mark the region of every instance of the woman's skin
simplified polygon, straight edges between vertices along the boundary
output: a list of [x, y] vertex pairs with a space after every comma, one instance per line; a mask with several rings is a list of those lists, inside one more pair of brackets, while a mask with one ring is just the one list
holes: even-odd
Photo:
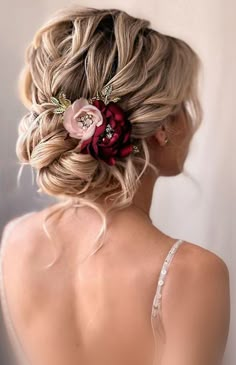
[[[147, 365], [152, 364], [154, 353], [154, 344], [150, 319], [152, 303], [155, 293], [159, 273], [164, 260], [170, 248], [179, 237], [168, 236], [152, 225], [149, 214], [154, 185], [157, 178], [150, 168], [143, 178], [141, 186], [131, 206], [110, 215], [107, 220], [112, 223], [108, 228], [105, 244], [97, 254], [82, 262], [83, 258], [93, 246], [93, 241], [100, 228], [101, 221], [96, 213], [90, 208], [68, 209], [58, 224], [49, 223], [49, 230], [54, 240], [55, 247], [42, 230], [43, 217], [57, 205], [55, 205], [34, 213], [22, 221], [9, 236], [5, 253], [4, 266], [4, 276], [9, 307], [14, 323], [23, 346], [33, 365]], [[222, 259], [210, 251], [192, 243], [184, 241], [178, 250], [172, 262], [163, 288], [162, 307], [162, 318], [166, 336], [164, 344], [162, 336], [157, 337], [160, 358], [158, 365], [219, 365], [225, 349], [229, 326], [229, 275], [227, 267]], [[170, 176], [180, 173], [184, 163], [192, 136], [191, 128], [186, 119], [187, 115], [183, 109], [174, 120], [175, 134], [161, 128], [148, 140], [152, 163], [160, 169], [160, 175]], [[54, 258], [55, 248], [62, 255], [52, 268], [43, 270], [42, 266], [51, 262]], [[177, 148], [183, 140], [182, 149]], [[166, 137], [170, 140], [165, 144]]]

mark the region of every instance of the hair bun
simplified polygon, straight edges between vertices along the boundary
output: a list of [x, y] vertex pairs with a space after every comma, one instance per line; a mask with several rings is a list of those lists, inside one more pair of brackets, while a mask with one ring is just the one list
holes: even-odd
[[[195, 52], [182, 40], [168, 36], [149, 28], [149, 21], [133, 17], [125, 12], [117, 9], [99, 9], [73, 6], [59, 12], [39, 29], [26, 51], [26, 63], [20, 79], [20, 93], [22, 101], [36, 113], [33, 117], [28, 114], [20, 121], [16, 151], [21, 162], [31, 164], [37, 171], [37, 181], [42, 191], [55, 196], [62, 196], [90, 202], [104, 196], [113, 198], [114, 206], [125, 206], [131, 202], [138, 188], [142, 174], [150, 164], [147, 138], [154, 134], [159, 124], [164, 121], [171, 115], [173, 108], [188, 99], [198, 112], [197, 85], [197, 75], [199, 59]], [[93, 99], [93, 104], [110, 123], [97, 126], [98, 134], [94, 133], [79, 146], [76, 134], [82, 130], [74, 130], [75, 135], [68, 138], [68, 133], [73, 134], [72, 113], [63, 125], [61, 111], [65, 112], [64, 105], [69, 100], [72, 104], [81, 97], [87, 100]], [[110, 104], [93, 97], [106, 85], [109, 89], [111, 83], [115, 93], [110, 90]], [[58, 100], [61, 89], [68, 100]], [[130, 153], [137, 149], [132, 147], [137, 145], [138, 153]], [[52, 103], [52, 96], [58, 96]]]

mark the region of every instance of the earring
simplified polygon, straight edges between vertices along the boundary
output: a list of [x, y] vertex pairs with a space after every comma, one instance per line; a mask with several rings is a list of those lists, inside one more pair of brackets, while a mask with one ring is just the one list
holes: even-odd
[[[166, 137], [164, 141], [164, 144], [162, 146], [166, 145], [167, 144], [169, 140], [168, 141], [168, 137]], [[163, 124], [162, 124], [158, 127], [161, 128], [164, 132], [165, 128]]]
[[168, 142], [169, 141], [167, 137], [166, 137], [163, 145], [162, 146], [166, 145]]

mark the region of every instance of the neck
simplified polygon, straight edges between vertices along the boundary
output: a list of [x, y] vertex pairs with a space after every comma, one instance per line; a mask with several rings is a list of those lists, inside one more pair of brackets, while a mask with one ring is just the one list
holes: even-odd
[[[158, 177], [151, 168], [146, 170], [144, 174], [141, 178], [141, 183], [138, 190], [135, 195], [133, 199], [133, 201], [130, 207], [130, 208], [134, 207], [137, 208], [144, 213], [150, 218], [149, 215], [150, 210], [152, 201], [154, 186], [156, 181]], [[101, 198], [97, 199], [97, 203], [104, 205], [104, 197], [99, 197]], [[109, 207], [109, 203], [107, 201], [105, 209], [106, 210], [108, 204]]]
[[157, 175], [150, 169], [148, 169], [148, 170], [142, 177], [140, 186], [133, 200], [133, 205], [140, 209], [141, 210], [148, 215], [150, 211], [155, 183], [157, 179]]

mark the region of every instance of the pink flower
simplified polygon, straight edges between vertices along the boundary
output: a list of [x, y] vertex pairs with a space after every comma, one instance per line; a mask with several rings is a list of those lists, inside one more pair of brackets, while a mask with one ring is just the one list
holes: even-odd
[[63, 125], [68, 132], [70, 136], [79, 139], [86, 140], [92, 137], [95, 131], [95, 129], [103, 124], [103, 116], [100, 110], [95, 106], [89, 103], [87, 99], [81, 98], [76, 100], [73, 104], [68, 107], [64, 113]]

